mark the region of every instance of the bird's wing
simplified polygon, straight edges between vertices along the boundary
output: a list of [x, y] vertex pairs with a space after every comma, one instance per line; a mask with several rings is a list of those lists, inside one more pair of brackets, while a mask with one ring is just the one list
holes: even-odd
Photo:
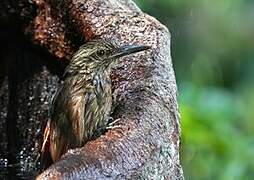
[[56, 102], [56, 101], [59, 95], [63, 88], [63, 85], [62, 85], [58, 88], [57, 92], [53, 95], [52, 101], [51, 99], [50, 110], [50, 117], [52, 117], [52, 116], [55, 111], [56, 107], [55, 108]]
[[[52, 123], [52, 119], [49, 119], [47, 122], [45, 129], [44, 128], [43, 140], [41, 148], [41, 158], [40, 156], [41, 162], [41, 170], [43, 170], [49, 166], [53, 161], [50, 152], [50, 139], [51, 133], [53, 130]], [[53, 97], [51, 101], [50, 108], [50, 116], [53, 117], [51, 116], [55, 113], [55, 109], [57, 109], [57, 107], [55, 107], [57, 97], [58, 97], [63, 87], [62, 85], [57, 91]]]

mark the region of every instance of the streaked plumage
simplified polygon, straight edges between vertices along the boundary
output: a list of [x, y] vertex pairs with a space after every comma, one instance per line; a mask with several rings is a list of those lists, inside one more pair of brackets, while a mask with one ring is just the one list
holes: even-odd
[[148, 46], [128, 46], [120, 47], [111, 42], [100, 40], [102, 41], [91, 41], [80, 47], [78, 51], [74, 55], [66, 69], [64, 75], [65, 79], [64, 82], [58, 90], [53, 100], [52, 107], [51, 119], [47, 124], [44, 135], [44, 140], [42, 148], [42, 161], [44, 161], [44, 167], [47, 157], [45, 156], [50, 154], [53, 162], [57, 161], [68, 149], [79, 147], [83, 145], [94, 136], [95, 132], [100, 128], [106, 127], [107, 125], [111, 110], [112, 104], [112, 99], [110, 73], [111, 67], [116, 64], [116, 59], [126, 55], [148, 49]]

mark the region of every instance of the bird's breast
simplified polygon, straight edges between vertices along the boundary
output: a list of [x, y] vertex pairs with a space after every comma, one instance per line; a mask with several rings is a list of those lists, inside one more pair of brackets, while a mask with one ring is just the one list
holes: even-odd
[[84, 139], [88, 139], [92, 137], [95, 131], [99, 128], [106, 126], [108, 118], [110, 115], [112, 103], [111, 85], [110, 80], [104, 77], [100, 77], [98, 74], [93, 80], [94, 85], [94, 89], [93, 93], [86, 93], [85, 98], [84, 124], [85, 129], [84, 132]]

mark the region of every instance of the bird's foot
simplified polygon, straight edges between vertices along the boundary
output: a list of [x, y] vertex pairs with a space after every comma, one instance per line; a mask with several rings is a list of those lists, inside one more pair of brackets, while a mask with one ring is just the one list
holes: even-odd
[[[117, 119], [109, 123], [108, 124], [106, 128], [108, 131], [108, 129], [112, 129], [121, 128], [121, 125], [116, 125], [114, 124], [118, 122], [122, 119]], [[113, 120], [113, 118], [111, 117], [108, 119]]]
[[95, 131], [94, 136], [95, 137], [97, 137], [105, 133], [105, 131], [112, 129], [121, 128], [121, 127], [120, 125], [116, 125], [114, 124], [120, 121], [120, 119], [116, 119], [115, 121], [112, 117], [110, 117], [107, 119], [109, 123], [101, 127], [100, 127]]

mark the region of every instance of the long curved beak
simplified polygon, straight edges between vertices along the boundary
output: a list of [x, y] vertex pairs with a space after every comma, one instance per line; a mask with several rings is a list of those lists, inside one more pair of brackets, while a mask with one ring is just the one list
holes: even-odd
[[126, 46], [123, 46], [117, 49], [115, 52], [110, 58], [114, 59], [125, 56], [131, 54], [146, 50], [151, 48], [150, 46], [138, 45], [130, 45]]

